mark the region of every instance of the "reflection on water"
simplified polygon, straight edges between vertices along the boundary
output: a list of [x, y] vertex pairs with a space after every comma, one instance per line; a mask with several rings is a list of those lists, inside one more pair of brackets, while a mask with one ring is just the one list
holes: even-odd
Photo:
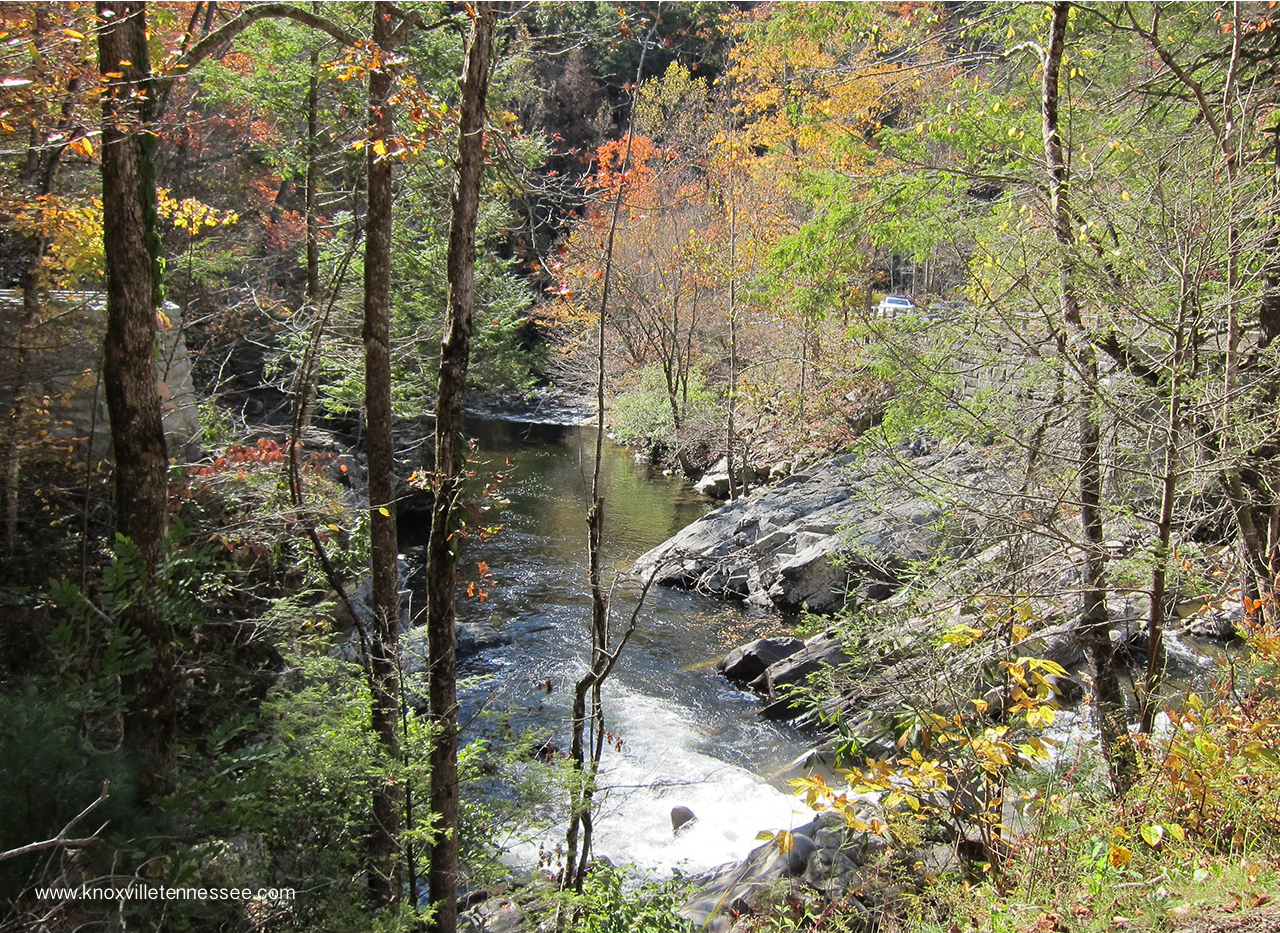
[[[783, 827], [802, 820], [786, 787], [767, 780], [806, 747], [798, 733], [758, 720], [758, 701], [713, 673], [709, 665], [738, 644], [780, 629], [776, 617], [680, 590], [652, 589], [634, 635], [605, 689], [608, 727], [623, 743], [607, 755], [605, 781], [613, 786], [596, 829], [597, 853], [649, 868], [695, 870], [745, 855], [759, 829]], [[477, 484], [494, 472], [510, 473], [500, 489], [511, 505], [487, 520], [504, 525], [499, 535], [466, 543], [461, 560], [462, 579], [474, 578], [478, 562], [488, 564], [487, 599], [459, 596], [459, 620], [493, 625], [511, 642], [462, 662], [461, 717], [473, 736], [484, 727], [483, 709], [500, 711], [514, 727], [546, 728], [560, 747], [567, 747], [567, 718], [573, 685], [584, 669], [590, 613], [586, 550], [586, 522], [595, 435], [590, 427], [480, 420], [467, 425], [476, 442]], [[634, 461], [628, 452], [607, 442], [602, 477], [606, 504], [605, 557], [612, 570], [612, 610], [621, 625], [634, 605], [634, 587], [620, 578], [634, 559], [703, 514], [708, 504], [684, 483]], [[673, 841], [668, 814], [672, 805], [690, 806], [700, 819]], [[404, 529], [402, 544], [412, 545], [416, 529]]]

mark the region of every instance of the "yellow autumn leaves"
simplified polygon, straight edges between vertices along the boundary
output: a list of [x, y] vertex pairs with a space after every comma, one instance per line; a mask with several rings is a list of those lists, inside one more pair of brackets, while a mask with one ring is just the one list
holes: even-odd
[[193, 237], [203, 230], [232, 225], [239, 221], [239, 213], [232, 211], [219, 211], [195, 198], [173, 198], [168, 189], [157, 189], [157, 208], [159, 216], [173, 224], [175, 228], [187, 230]]

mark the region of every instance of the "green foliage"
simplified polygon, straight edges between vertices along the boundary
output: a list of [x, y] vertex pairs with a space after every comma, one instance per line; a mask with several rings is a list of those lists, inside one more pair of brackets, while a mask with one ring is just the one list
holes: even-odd
[[[418, 414], [434, 405], [442, 325], [447, 305], [445, 266], [447, 220], [414, 231], [406, 229], [398, 235], [401, 244], [394, 257], [393, 344], [398, 348], [393, 362], [393, 388], [397, 409], [407, 414]], [[476, 269], [476, 302], [468, 380], [469, 387], [484, 393], [498, 394], [519, 392], [533, 386], [533, 374], [541, 361], [541, 351], [535, 348], [529, 315], [533, 297], [528, 287], [514, 276], [510, 265], [488, 252], [478, 257]], [[507, 215], [488, 209], [482, 220], [482, 234], [492, 236]], [[415, 224], [429, 219], [429, 209], [421, 204]]]
[[708, 118], [708, 90], [706, 82], [693, 77], [688, 69], [673, 61], [661, 77], [646, 81], [641, 87], [637, 97], [634, 116], [634, 131], [647, 137], [659, 148], [674, 146], [686, 151], [704, 151], [712, 125]]
[[[186, 477], [175, 489], [181, 516], [193, 539], [211, 541], [228, 564], [224, 598], [235, 599], [266, 585], [272, 590], [259, 596], [268, 602], [288, 586], [294, 594], [329, 587], [306, 531], [314, 528], [337, 571], [348, 579], [359, 576], [367, 562], [366, 538], [348, 500], [347, 490], [332, 478], [333, 453], [299, 449], [302, 505], [294, 506], [289, 486], [287, 450], [273, 438], [261, 437], [253, 442], [231, 443], [209, 461], [188, 468]], [[266, 603], [254, 600], [255, 612]], [[209, 601], [220, 607], [224, 600]]]
[[[406, 173], [406, 191], [397, 199], [392, 262], [392, 295], [393, 401], [398, 415], [415, 418], [434, 407], [443, 323], [447, 306], [446, 267], [450, 173], [445, 164], [424, 159], [414, 163]], [[531, 389], [546, 353], [537, 340], [530, 315], [534, 297], [527, 284], [517, 277], [511, 263], [496, 256], [503, 235], [514, 219], [491, 191], [484, 200], [477, 235], [480, 245], [475, 272], [476, 303], [468, 379], [469, 388], [496, 396]], [[354, 294], [338, 304], [323, 339], [316, 376], [319, 399], [327, 410], [341, 415], [360, 411], [364, 403], [362, 310]], [[282, 334], [282, 367], [300, 358], [310, 336], [308, 328]], [[351, 276], [359, 275], [357, 261]]]
[[[32, 681], [0, 698], [0, 760], [17, 765], [0, 769], [0, 852], [56, 836], [70, 820], [98, 797], [106, 781], [110, 790], [108, 800], [73, 829], [72, 837], [86, 837], [106, 823], [108, 838], [128, 838], [156, 828], [154, 818], [145, 816], [134, 801], [134, 768], [119, 744], [97, 747], [86, 739], [83, 730], [84, 709], [73, 698], [62, 694], [64, 681], [39, 685]], [[40, 853], [0, 863], [0, 899], [7, 902], [24, 891], [40, 874], [49, 853]]]
[[694, 928], [690, 922], [674, 913], [687, 896], [686, 886], [680, 878], [668, 882], [633, 885], [619, 869], [605, 865], [597, 865], [590, 871], [582, 896], [564, 894], [565, 902], [561, 908], [578, 919], [569, 927], [577, 933], [691, 933]]
[[[1036, 659], [1016, 658], [1004, 662], [1013, 720], [999, 725], [978, 717], [947, 718], [926, 710], [899, 741], [904, 753], [853, 771], [847, 787], [832, 787], [816, 775], [795, 783], [816, 804], [843, 812], [851, 825], [910, 844], [930, 821], [956, 821], [958, 806], [929, 813], [944, 800], [961, 801], [960, 788], [999, 806], [977, 811], [972, 826], [1000, 860], [954, 873], [929, 871], [927, 887], [906, 905], [902, 928], [919, 931], [1056, 929], [1085, 932], [1116, 929], [1118, 917], [1134, 929], [1175, 928], [1209, 908], [1243, 914], [1269, 901], [1278, 879], [1274, 859], [1280, 831], [1280, 694], [1275, 688], [1280, 642], [1269, 622], [1270, 600], [1248, 602], [1250, 652], [1227, 677], [1165, 711], [1171, 726], [1149, 737], [1135, 736], [1142, 752], [1143, 776], [1123, 800], [1113, 800], [1104, 765], [1087, 743], [1054, 749], [1043, 733], [1056, 716], [1048, 679], [1059, 671]], [[1027, 619], [1014, 612], [944, 627], [940, 639], [954, 651], [971, 650], [989, 638], [992, 625], [1008, 625], [1020, 640]], [[858, 915], [835, 904], [823, 919], [836, 929]], [[880, 796], [876, 809], [856, 800], [852, 794], [872, 789]], [[801, 923], [785, 923], [768, 929], [801, 929]]]
[[[995, 854], [1003, 850], [1005, 790], [1012, 775], [1033, 770], [1049, 760], [1055, 742], [1042, 734], [1054, 722], [1059, 704], [1053, 678], [1066, 676], [1064, 669], [1051, 660], [1013, 655], [1006, 651], [996, 664], [1000, 672], [997, 695], [1002, 711], [991, 710], [991, 694], [960, 701], [955, 709], [938, 703], [938, 698], [902, 697], [903, 708], [897, 716], [880, 715], [895, 722], [894, 735], [875, 747], [892, 749], [888, 755], [863, 757], [860, 742], [881, 738], [864, 732], [850, 736], [847, 744], [866, 763], [840, 772], [846, 788], [832, 786], [818, 773], [791, 782], [809, 805], [821, 810], [834, 809], [855, 830], [874, 833], [907, 845], [919, 840], [926, 825], [946, 826], [957, 839], [972, 835], [981, 840], [988, 853]], [[957, 679], [957, 659], [946, 654], [979, 649], [984, 640], [990, 651], [1000, 628], [1009, 625], [1004, 613], [989, 613], [980, 626], [957, 622], [938, 633], [943, 665], [950, 665], [948, 679]], [[1019, 643], [1031, 633], [1023, 622], [1012, 623], [1012, 639]], [[986, 865], [999, 884], [1002, 866], [992, 857]], [[873, 795], [878, 803], [868, 808], [863, 795]]]
[[[661, 8], [655, 3], [638, 3], [622, 6], [600, 0], [588, 2], [534, 5], [524, 12], [536, 34], [553, 37], [552, 48], [564, 48], [568, 38], [584, 45], [586, 58], [593, 63], [595, 80], [620, 94], [622, 88], [635, 80], [641, 54], [645, 54], [645, 71], [641, 79], [663, 74], [676, 61], [713, 76], [723, 64], [728, 38], [724, 22], [728, 7], [727, 3], [699, 0]], [[644, 51], [635, 37], [645, 35], [656, 18], [657, 22], [652, 43]]]
[[[860, 269], [866, 258], [866, 246], [858, 232], [865, 224], [865, 210], [852, 197], [849, 182], [841, 172], [813, 173], [805, 191], [812, 205], [812, 215], [791, 233], [781, 237], [769, 254], [768, 273], [745, 297], [757, 301], [785, 302], [801, 319], [811, 323], [854, 308], [861, 309], [866, 273]], [[845, 274], [833, 274], [839, 269]]]
[[[212, 750], [214, 770], [205, 788], [206, 808], [201, 820], [201, 834], [213, 840], [248, 837], [257, 855], [247, 860], [228, 860], [217, 866], [227, 877], [215, 883], [294, 888], [308, 892], [290, 907], [288, 929], [366, 930], [373, 911], [364, 874], [365, 842], [374, 785], [387, 780], [406, 781], [417, 800], [427, 799], [425, 762], [431, 737], [425, 723], [410, 714], [405, 723], [402, 761], [387, 761], [368, 726], [369, 692], [360, 666], [335, 659], [315, 643], [301, 645], [290, 658], [290, 674], [268, 697], [252, 730], [224, 727], [225, 741]], [[406, 838], [420, 855], [428, 849], [429, 831], [421, 825], [410, 828]]]
[[[679, 444], [670, 395], [662, 370], [656, 366], [649, 366], [641, 373], [639, 386], [620, 394], [613, 404], [611, 415], [615, 435], [622, 443], [655, 451], [674, 449]], [[719, 403], [706, 385], [705, 376], [697, 369], [689, 373], [687, 390], [679, 394], [676, 403], [685, 426], [704, 424], [718, 419]]]
[[1262, 619], [1263, 603], [1253, 600], [1257, 619], [1250, 627], [1251, 653], [1246, 664], [1207, 695], [1190, 694], [1182, 708], [1165, 710], [1172, 728], [1166, 736], [1147, 739], [1146, 772], [1137, 793], [1145, 794], [1143, 837], [1156, 849], [1165, 842], [1166, 830], [1176, 827], [1176, 838], [1186, 835], [1213, 850], [1239, 855], [1268, 850], [1280, 836], [1280, 693], [1275, 686], [1280, 667], [1280, 638]]
[[52, 657], [62, 690], [63, 701], [79, 712], [86, 740], [108, 746], [118, 741], [119, 717], [125, 712], [120, 679], [148, 669], [152, 663], [150, 650], [142, 634], [127, 623], [129, 609], [144, 601], [171, 626], [177, 639], [184, 641], [204, 618], [199, 603], [221, 589], [222, 581], [201, 551], [186, 552], [175, 545], [185, 534], [185, 528], [179, 523], [170, 532], [165, 555], [150, 579], [138, 549], [130, 539], [117, 534], [114, 560], [103, 569], [101, 584], [91, 593], [64, 579], [50, 581], [49, 594], [63, 616], [48, 635], [46, 647]]

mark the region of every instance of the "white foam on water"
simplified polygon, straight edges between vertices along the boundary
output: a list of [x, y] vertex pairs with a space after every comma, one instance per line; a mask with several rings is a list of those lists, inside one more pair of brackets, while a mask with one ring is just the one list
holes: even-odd
[[[768, 783], [746, 769], [727, 762], [703, 749], [715, 739], [700, 733], [688, 714], [655, 698], [615, 685], [606, 696], [606, 729], [622, 739], [622, 748], [607, 747], [602, 759], [594, 829], [593, 853], [655, 877], [695, 873], [745, 857], [759, 843], [759, 832], [791, 828], [812, 819], [814, 813], [799, 798]], [[516, 846], [508, 855], [513, 861], [528, 864], [537, 860], [538, 840]], [[689, 807], [697, 818], [675, 834], [671, 822], [671, 809], [677, 806]], [[550, 849], [563, 841], [563, 827], [558, 827], [540, 841]]]

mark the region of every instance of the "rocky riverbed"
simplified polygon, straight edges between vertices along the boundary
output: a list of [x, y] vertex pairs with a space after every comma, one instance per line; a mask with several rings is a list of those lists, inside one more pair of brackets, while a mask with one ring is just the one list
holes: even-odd
[[[926, 710], [947, 717], [980, 713], [992, 724], [1004, 722], [1017, 696], [1000, 663], [1016, 657], [1045, 658], [1063, 670], [1043, 679], [1056, 707], [1074, 705], [1087, 695], [1092, 681], [1078, 636], [1078, 582], [1071, 516], [1043, 515], [1038, 526], [1005, 451], [966, 444], [935, 444], [919, 440], [896, 450], [832, 458], [716, 509], [637, 560], [636, 572], [659, 582], [788, 612], [843, 615], [844, 624], [808, 637], [770, 637], [739, 647], [715, 666], [723, 675], [761, 695], [761, 716], [794, 721], [815, 733], [815, 750], [795, 762], [795, 774], [899, 754], [902, 710]], [[703, 875], [683, 914], [706, 929], [729, 929], [732, 911], [746, 909], [780, 878], [815, 892], [851, 894], [870, 912], [881, 910], [900, 888], [879, 879], [890, 876], [911, 883], [903, 865], [955, 865], [964, 853], [981, 858], [980, 841], [960, 818], [928, 831], [926, 844], [904, 852], [827, 814], [793, 831], [790, 849], [767, 842], [742, 861]], [[1146, 662], [1149, 601], [1143, 592], [1117, 590], [1108, 603], [1116, 652], [1139, 668]], [[1210, 600], [1187, 618], [1165, 620], [1190, 639], [1232, 637], [1239, 607]], [[1165, 645], [1166, 673], [1191, 680], [1210, 662], [1174, 634]], [[1137, 531], [1107, 544], [1113, 558], [1128, 559], [1147, 545]]]

